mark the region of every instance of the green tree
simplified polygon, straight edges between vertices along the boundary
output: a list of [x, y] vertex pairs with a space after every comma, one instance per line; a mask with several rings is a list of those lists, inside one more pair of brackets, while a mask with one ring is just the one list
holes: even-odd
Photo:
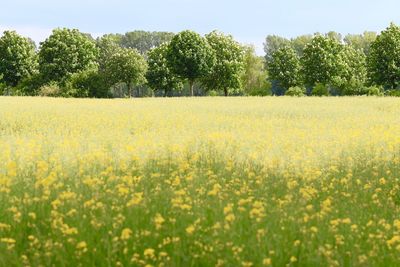
[[376, 32], [371, 32], [367, 31], [362, 34], [349, 34], [345, 36], [344, 41], [346, 44], [352, 46], [354, 49], [363, 51], [367, 56], [369, 53], [370, 48], [371, 44], [375, 41], [377, 36]]
[[332, 78], [332, 84], [335, 88], [339, 89], [339, 94], [350, 95], [354, 95], [363, 94], [362, 91], [365, 85], [367, 75], [366, 66], [366, 59], [365, 55], [361, 50], [357, 50], [351, 46], [346, 45], [342, 47], [337, 60], [339, 70], [339, 74]]
[[182, 80], [175, 75], [171, 70], [168, 64], [166, 56], [168, 51], [168, 44], [166, 43], [152, 49], [148, 53], [148, 60], [147, 58], [148, 66], [148, 70], [146, 76], [147, 82], [150, 87], [154, 90], [159, 90], [164, 92], [164, 96], [170, 95], [173, 91], [178, 91], [182, 89], [183, 85]]
[[127, 48], [135, 48], [143, 55], [153, 48], [157, 47], [166, 42], [170, 42], [174, 34], [170, 32], [159, 32], [137, 31], [128, 32], [122, 36], [120, 43], [121, 46]]
[[98, 49], [98, 54], [97, 61], [99, 69], [100, 72], [104, 72], [106, 65], [110, 60], [111, 56], [112, 56], [117, 53], [120, 49], [121, 48], [118, 43], [118, 36], [112, 35], [105, 35], [96, 40], [96, 45]]
[[241, 87], [241, 74], [244, 68], [244, 51], [242, 46], [229, 35], [225, 35], [216, 31], [214, 31], [206, 35], [206, 39], [214, 51], [216, 56], [216, 60], [211, 73], [202, 79], [202, 83], [207, 90], [219, 90], [223, 91], [225, 96], [228, 96], [229, 90], [239, 90]]
[[245, 46], [244, 49], [244, 70], [241, 76], [241, 82], [243, 90], [247, 95], [266, 95], [270, 94], [270, 89], [271, 85], [267, 81], [268, 74], [265, 68], [265, 58], [257, 56], [255, 50], [254, 46]]
[[63, 90], [64, 94], [75, 97], [85, 97], [106, 98], [110, 96], [110, 86], [102, 72], [100, 72], [96, 69], [87, 69], [89, 70], [82, 71], [78, 73], [72, 74], [66, 83], [66, 89]]
[[325, 34], [326, 37], [338, 42], [338, 43], [342, 43], [342, 39], [343, 39], [341, 34], [337, 32], [333, 31], [329, 31], [329, 32]]
[[211, 73], [213, 65], [215, 64], [215, 55], [213, 50], [206, 40], [196, 33], [188, 30], [179, 33], [173, 37], [169, 45], [167, 56], [168, 63], [174, 73], [183, 78], [188, 80], [191, 94], [193, 96], [194, 94], [193, 87], [195, 80], [202, 78]]
[[377, 85], [381, 85], [386, 88], [395, 89], [400, 85], [400, 28], [392, 22], [389, 27], [381, 33], [371, 45], [370, 52], [367, 58], [367, 65], [370, 81]]
[[14, 31], [5, 31], [3, 35], [0, 39], [0, 76], [2, 75], [2, 79], [7, 86], [15, 86], [23, 79], [29, 77], [37, 71], [37, 57], [34, 44], [30, 40], [19, 35]]
[[291, 87], [293, 87], [301, 84], [300, 73], [300, 62], [298, 57], [296, 53], [293, 48], [287, 46], [277, 50], [272, 54], [271, 59], [267, 67], [269, 75], [270, 81], [277, 81], [279, 86], [285, 90]]
[[92, 67], [95, 63], [98, 52], [94, 42], [86, 35], [75, 29], [55, 29], [50, 37], [41, 44], [39, 55], [39, 69], [45, 81], [65, 81], [68, 77], [74, 73], [80, 72]]
[[146, 81], [145, 77], [147, 69], [147, 64], [145, 60], [136, 49], [124, 48], [120, 48], [117, 52], [111, 55], [107, 63], [106, 63], [104, 72], [107, 79], [113, 85], [121, 82], [125, 83], [128, 89], [128, 94], [130, 98], [132, 95], [132, 90], [133, 86], [138, 85], [144, 84]]
[[302, 35], [291, 39], [290, 41], [290, 45], [296, 52], [299, 57], [300, 57], [303, 55], [303, 51], [307, 44], [311, 42], [313, 38], [313, 35]]
[[303, 55], [300, 60], [301, 64], [303, 78], [306, 86], [314, 86], [316, 83], [329, 84], [332, 82], [332, 78], [338, 76], [341, 71], [341, 66], [338, 61], [339, 55], [342, 49], [342, 45], [335, 40], [331, 38], [325, 37], [320, 35], [316, 35], [310, 43], [305, 47]]
[[268, 35], [266, 38], [264, 45], [264, 49], [266, 61], [267, 65], [271, 58], [273, 53], [283, 47], [290, 45], [290, 40], [286, 38], [280, 36], [274, 35]]

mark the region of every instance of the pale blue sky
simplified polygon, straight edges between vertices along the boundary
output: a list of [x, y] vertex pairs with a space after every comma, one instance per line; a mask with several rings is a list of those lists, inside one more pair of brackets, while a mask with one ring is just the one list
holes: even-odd
[[28, 0], [5, 0], [1, 2], [0, 30], [9, 29], [14, 29], [24, 35], [28, 35], [38, 42], [44, 40], [54, 27], [73, 27], [97, 36], [104, 33], [122, 33], [133, 30], [169, 31], [176, 32], [186, 29], [191, 29], [203, 34], [215, 29], [234, 35], [240, 41], [246, 43], [253, 43], [257, 48], [258, 53], [262, 54], [262, 44], [267, 34], [275, 34], [290, 37], [302, 34], [335, 30], [343, 34], [352, 33], [360, 33], [366, 30], [379, 31], [383, 29], [391, 22], [400, 23], [400, 1], [392, 0], [304, 0], [300, 1], [290, 0], [229, 0], [114, 0], [110, 1], [100, 0], [44, 0], [40, 1]]

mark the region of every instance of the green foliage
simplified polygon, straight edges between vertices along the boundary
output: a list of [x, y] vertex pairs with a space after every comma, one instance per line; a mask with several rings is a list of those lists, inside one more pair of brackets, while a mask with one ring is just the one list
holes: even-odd
[[385, 91], [385, 95], [387, 96], [391, 96], [400, 97], [400, 90], [398, 89], [392, 89], [394, 90], [389, 90]]
[[115, 54], [119, 51], [120, 47], [118, 44], [118, 38], [115, 37], [117, 36], [111, 35], [105, 35], [102, 37], [97, 39], [96, 41], [96, 45], [98, 49], [98, 53], [97, 62], [99, 69], [100, 72], [104, 72], [105, 69], [107, 64], [110, 60], [111, 56]]
[[170, 42], [174, 35], [174, 33], [168, 32], [159, 32], [137, 31], [129, 32], [125, 33], [125, 35], [121, 36], [120, 45], [126, 48], [134, 48], [138, 50], [142, 55], [146, 54], [148, 51], [161, 45], [161, 44]]
[[352, 46], [343, 46], [337, 58], [337, 63], [338, 75], [331, 77], [330, 85], [337, 89], [337, 94], [342, 95], [357, 95], [364, 94], [362, 87], [363, 88], [365, 84], [367, 76], [365, 56], [363, 52], [359, 50], [355, 50]]
[[365, 55], [368, 55], [370, 50], [371, 44], [376, 40], [376, 36], [377, 36], [376, 32], [371, 32], [367, 31], [362, 34], [349, 34], [345, 36], [344, 41], [346, 44], [352, 47], [357, 50], [362, 51], [363, 51]]
[[63, 94], [67, 96], [74, 97], [88, 97], [105, 98], [109, 97], [109, 86], [107, 86], [107, 82], [105, 81], [104, 76], [99, 73], [95, 68], [90, 70], [86, 70], [78, 73], [72, 74], [68, 80], [67, 80], [63, 89]]
[[5, 94], [6, 88], [7, 87], [2, 78], [4, 77], [2, 76], [4, 75], [0, 74], [0, 95], [1, 95]]
[[50, 37], [41, 44], [39, 55], [39, 69], [45, 81], [56, 81], [61, 82], [68, 78], [72, 74], [92, 68], [95, 64], [95, 62], [98, 52], [94, 42], [86, 35], [75, 29], [65, 29], [55, 29]]
[[18, 85], [13, 89], [17, 92], [18, 92], [18, 95], [33, 96], [38, 94], [40, 87], [45, 84], [44, 83], [42, 75], [39, 73], [34, 73], [34, 74], [25, 78], [20, 81]]
[[340, 76], [342, 70], [342, 66], [338, 63], [339, 55], [342, 49], [341, 44], [331, 38], [321, 36], [317, 34], [312, 40], [306, 47], [304, 51], [303, 57], [301, 58], [302, 72], [304, 79], [304, 81], [307, 86], [311, 86], [317, 83], [329, 84], [332, 82], [332, 78], [335, 77]]
[[214, 90], [209, 90], [208, 92], [207, 90], [207, 95], [210, 96], [219, 96], [220, 95], [218, 91]]
[[132, 95], [132, 86], [144, 84], [146, 80], [145, 76], [147, 71], [147, 63], [143, 57], [139, 53], [136, 49], [126, 48], [120, 48], [113, 54], [109, 58], [105, 65], [104, 74], [108, 82], [112, 85], [123, 82], [127, 85], [128, 89], [128, 96], [131, 97]]
[[264, 45], [264, 51], [266, 55], [265, 57], [266, 61], [267, 65], [268, 64], [272, 57], [273, 53], [283, 47], [291, 45], [290, 44], [290, 40], [286, 38], [275, 35], [268, 35], [266, 38]]
[[274, 80], [278, 82], [278, 85], [286, 90], [291, 87], [301, 84], [300, 71], [300, 62], [298, 57], [295, 51], [290, 47], [286, 46], [277, 50], [272, 54], [271, 58], [267, 67], [269, 74], [269, 78], [272, 82]]
[[23, 37], [19, 35], [14, 31], [5, 31], [3, 35], [0, 39], [0, 73], [3, 77], [2, 79], [5, 84], [9, 86], [16, 86], [21, 80], [30, 76], [36, 72], [38, 66], [34, 43], [32, 43], [30, 39]]
[[213, 66], [210, 74], [200, 80], [207, 90], [212, 90], [223, 91], [226, 97], [231, 89], [231, 93], [238, 92], [241, 87], [241, 75], [244, 69], [244, 51], [242, 46], [229, 35], [228, 36], [216, 31], [214, 31], [206, 35], [206, 39], [213, 50], [216, 58], [215, 64]]
[[248, 95], [255, 96], [265, 96], [271, 94], [271, 84], [267, 81], [268, 74], [265, 68], [265, 59], [256, 55], [254, 47], [250, 46], [244, 47], [244, 70], [241, 77], [241, 82], [244, 93]]
[[[135, 31], [124, 34], [108, 34], [94, 40], [89, 34], [82, 33], [75, 29], [55, 29], [50, 37], [43, 42], [37, 54], [35, 44], [31, 39], [22, 37], [12, 31], [6, 31], [0, 40], [0, 94], [25, 95], [37, 95], [51, 87], [58, 87], [54, 94], [72, 97], [119, 97], [129, 95], [145, 96], [162, 95], [193, 95], [195, 87], [197, 95], [271, 95], [283, 95], [288, 88], [305, 85], [307, 89], [307, 94], [320, 95], [382, 95], [381, 86], [387, 90], [386, 95], [398, 95], [396, 89], [400, 88], [400, 28], [393, 23], [378, 36], [373, 32], [345, 36], [333, 31], [324, 34], [304, 35], [289, 39], [274, 35], [267, 36], [264, 46], [266, 54], [265, 58], [259, 57], [255, 54], [254, 48], [241, 46], [232, 36], [215, 31], [210, 33], [204, 38], [192, 31], [184, 31], [176, 35], [166, 32]], [[189, 83], [183, 84], [183, 79], [187, 79]], [[298, 94], [292, 90], [288, 94]]]
[[310, 43], [313, 38], [313, 35], [301, 35], [297, 37], [289, 39], [274, 35], [271, 35], [267, 36], [266, 41], [264, 44], [264, 50], [266, 54], [266, 61], [268, 64], [271, 59], [273, 54], [278, 50], [285, 47], [289, 47], [293, 48], [293, 49], [300, 58], [303, 54], [303, 51], [307, 44]]
[[381, 33], [371, 45], [370, 52], [367, 58], [367, 65], [370, 79], [372, 83], [383, 86], [388, 89], [396, 89], [400, 84], [400, 28], [392, 23], [389, 27]]
[[325, 37], [335, 41], [339, 43], [343, 42], [342, 41], [342, 35], [340, 33], [333, 31], [329, 31], [329, 32], [325, 34]]
[[56, 81], [52, 81], [47, 84], [44, 85], [39, 88], [39, 94], [40, 96], [51, 97], [58, 97], [62, 95], [62, 90]]
[[[376, 86], [372, 86], [370, 87], [366, 87], [365, 90], [367, 95], [370, 96], [382, 96], [383, 94], [383, 88]], [[399, 95], [400, 97], [400, 94]]]
[[301, 57], [303, 54], [304, 48], [305, 48], [307, 44], [311, 42], [313, 38], [313, 35], [301, 35], [295, 38], [292, 38], [290, 42], [290, 46], [294, 49], [299, 57]]
[[214, 51], [208, 43], [205, 38], [203, 38], [198, 34], [192, 31], [187, 30], [179, 33], [173, 37], [170, 43], [167, 55], [168, 64], [173, 72], [182, 78], [189, 80], [191, 95], [193, 95], [193, 85], [196, 80], [204, 77], [210, 74], [216, 61]]
[[182, 90], [183, 86], [182, 80], [178, 77], [171, 70], [166, 58], [168, 50], [168, 44], [163, 44], [155, 48], [154, 48], [148, 52], [148, 60], [147, 58], [148, 66], [148, 70], [146, 76], [147, 82], [150, 87], [154, 90], [159, 90], [163, 92], [164, 96], [171, 95], [172, 92]]
[[311, 94], [314, 96], [328, 96], [329, 94], [329, 87], [322, 83], [316, 83], [316, 84], [313, 88]]
[[296, 86], [294, 87], [290, 87], [285, 93], [286, 96], [305, 96], [306, 89], [302, 87]]

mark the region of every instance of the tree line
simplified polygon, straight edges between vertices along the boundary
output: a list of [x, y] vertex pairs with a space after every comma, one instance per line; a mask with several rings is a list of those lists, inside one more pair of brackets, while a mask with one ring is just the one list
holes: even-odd
[[232, 36], [216, 31], [202, 36], [192, 31], [184, 31], [179, 33], [134, 31], [123, 34], [108, 34], [96, 39], [76, 29], [57, 28], [38, 48], [31, 39], [19, 35], [14, 31], [5, 31], [0, 40], [0, 94], [13, 95], [30, 95], [105, 98], [109, 97], [207, 95], [351, 95], [399, 95], [400, 77], [400, 28], [393, 23], [379, 34], [368, 32], [358, 35], [348, 35], [344, 37], [334, 31], [324, 34], [304, 35], [289, 39], [274, 35], [267, 36], [264, 46], [265, 57], [257, 56], [253, 47], [240, 44]]
[[343, 38], [340, 33], [332, 32], [325, 34], [317, 33], [313, 35], [303, 35], [296, 38], [289, 39], [273, 35], [268, 36], [264, 45], [265, 57], [272, 94], [279, 95], [384, 95], [400, 96], [400, 28], [392, 22], [388, 27], [379, 34], [372, 32], [365, 32], [361, 34], [349, 34]]
[[14, 31], [5, 31], [0, 40], [0, 89], [3, 94], [12, 95], [30, 95], [80, 97], [102, 97], [159, 96], [241, 94], [246, 90], [250, 93], [255, 88], [260, 91], [267, 90], [268, 85], [262, 59], [256, 56], [254, 48], [241, 45], [231, 36], [215, 31], [203, 36], [191, 31], [184, 31], [177, 34], [166, 32], [147, 32], [141, 31], [129, 32], [124, 35], [118, 34], [108, 34], [96, 39], [76, 29], [54, 29], [50, 36], [37, 48], [29, 38], [22, 37]]

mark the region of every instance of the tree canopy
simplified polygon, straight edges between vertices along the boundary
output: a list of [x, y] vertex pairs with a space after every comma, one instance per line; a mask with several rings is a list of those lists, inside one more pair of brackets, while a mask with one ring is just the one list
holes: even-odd
[[171, 70], [168, 64], [166, 56], [169, 48], [167, 43], [165, 43], [155, 48], [154, 48], [148, 52], [148, 70], [146, 76], [148, 84], [153, 90], [159, 91], [163, 91], [163, 96], [171, 95], [171, 93], [175, 91], [179, 91], [183, 88], [183, 84], [181, 79], [174, 74]]
[[244, 51], [242, 46], [234, 40], [232, 36], [226, 35], [216, 31], [214, 31], [206, 35], [206, 40], [214, 51], [216, 60], [209, 75], [205, 76], [202, 80], [203, 85], [209, 90], [219, 90], [223, 91], [225, 96], [228, 96], [229, 90], [237, 90], [241, 88], [241, 74], [244, 68]]
[[37, 63], [37, 56], [35, 52], [35, 46], [30, 39], [23, 37], [19, 35], [14, 31], [5, 31], [3, 35], [0, 39], [0, 76], [2, 76], [2, 80], [9, 86], [16, 86], [21, 80], [30, 76], [37, 71], [38, 64]]
[[367, 58], [367, 64], [369, 76], [372, 83], [383, 86], [387, 88], [394, 89], [400, 85], [400, 27], [399, 27], [392, 23], [389, 27], [381, 33], [371, 45], [370, 52]]
[[96, 62], [96, 59], [98, 54], [98, 50], [93, 40], [86, 35], [75, 29], [55, 29], [51, 35], [41, 45], [39, 53], [39, 65], [40, 73], [42, 74], [45, 81], [62, 81], [64, 80], [74, 73], [82, 71], [94, 66]]
[[294, 49], [288, 46], [279, 49], [272, 54], [270, 61], [267, 67], [269, 75], [271, 81], [277, 81], [279, 86], [286, 90], [294, 86], [301, 84], [300, 71], [300, 62], [298, 57]]
[[331, 83], [333, 78], [339, 75], [340, 71], [339, 58], [339, 54], [342, 48], [339, 42], [338, 42], [333, 38], [325, 37], [321, 35], [316, 35], [311, 42], [306, 45], [303, 55], [301, 59], [302, 70], [302, 74], [304, 79], [305, 85], [310, 86], [314, 86], [316, 83], [329, 84]]
[[137, 85], [144, 84], [146, 81], [145, 76], [147, 69], [147, 63], [145, 60], [136, 49], [126, 48], [119, 48], [115, 53], [111, 55], [109, 59], [106, 63], [104, 72], [110, 84], [114, 84], [122, 82], [126, 84], [128, 88], [128, 96], [131, 97], [132, 95], [132, 86]]

